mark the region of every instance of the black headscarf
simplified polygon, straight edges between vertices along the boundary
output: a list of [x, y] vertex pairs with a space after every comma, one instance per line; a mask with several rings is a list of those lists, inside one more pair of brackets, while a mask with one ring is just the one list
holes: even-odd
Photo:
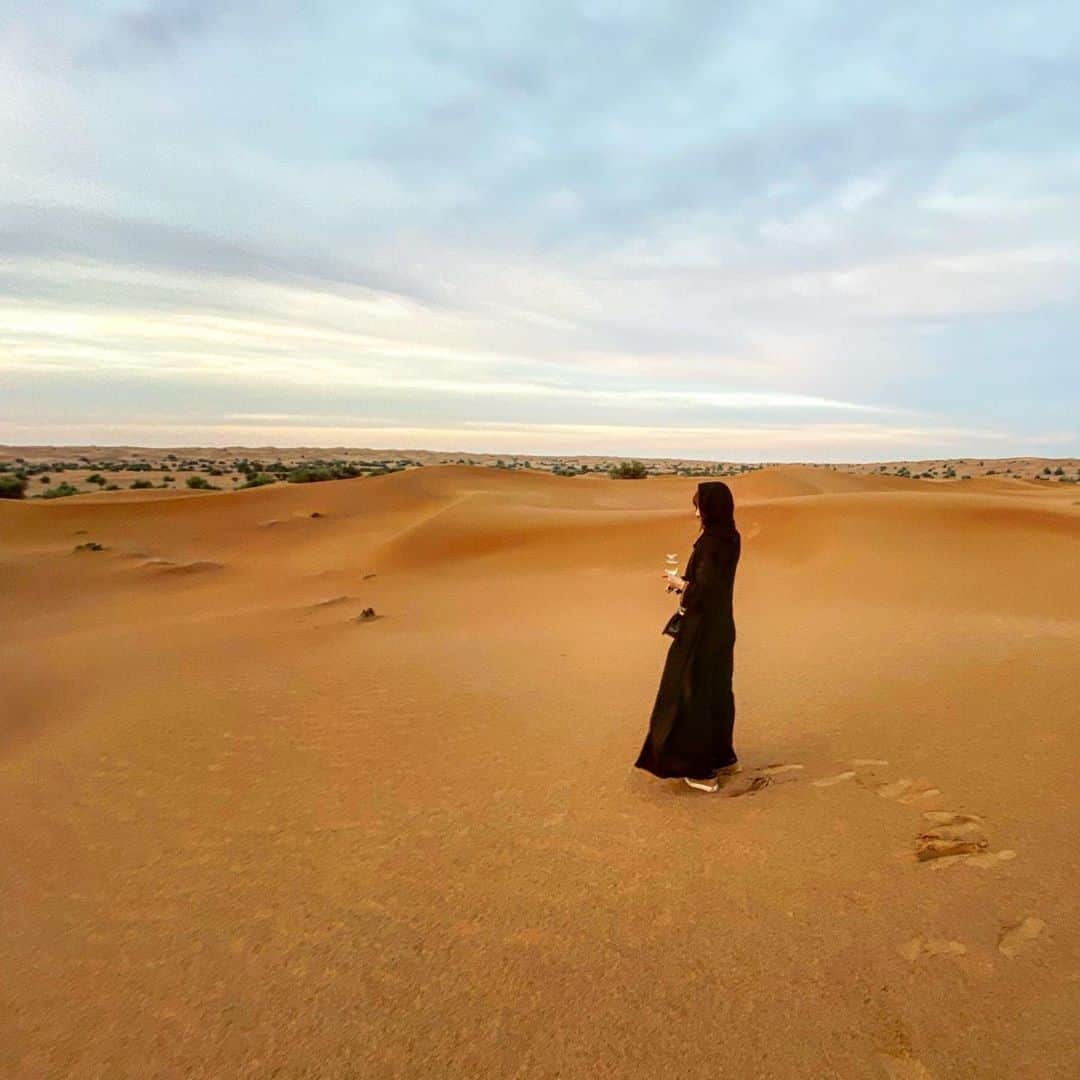
[[722, 481], [699, 482], [697, 489], [697, 505], [700, 512], [703, 532], [695, 546], [704, 538], [711, 541], [730, 542], [738, 540], [740, 536], [737, 530], [734, 518], [734, 500], [730, 488]]

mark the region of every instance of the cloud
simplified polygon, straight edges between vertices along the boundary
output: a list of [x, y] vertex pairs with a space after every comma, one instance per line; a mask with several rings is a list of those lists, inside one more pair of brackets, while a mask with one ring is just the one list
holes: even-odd
[[213, 4], [189, 0], [17, 6], [0, 41], [0, 377], [22, 402], [30, 378], [42, 387], [30, 408], [46, 416], [81, 390], [80, 408], [108, 414], [111, 380], [131, 395], [111, 416], [119, 431], [134, 410], [181, 425], [191, 393], [201, 393], [213, 413], [290, 414], [300, 386], [305, 416], [335, 415], [341, 394], [364, 415], [395, 415], [431, 434], [470, 422], [549, 425], [559, 410], [615, 440], [681, 418], [686, 439], [735, 415], [760, 444], [766, 417], [789, 413], [847, 449], [837, 412], [859, 413], [910, 440], [920, 431], [1000, 432], [1026, 438], [1073, 432], [1060, 445], [1075, 452], [1080, 332], [1080, 161], [1073, 146], [1080, 98], [1080, 18], [1051, 2], [914, 5], [890, 11], [849, 3], [527, 3]]

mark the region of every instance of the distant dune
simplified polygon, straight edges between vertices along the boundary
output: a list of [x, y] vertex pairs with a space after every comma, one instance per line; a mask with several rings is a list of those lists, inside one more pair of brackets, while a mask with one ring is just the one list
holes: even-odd
[[730, 478], [744, 548], [736, 586], [736, 746], [746, 770], [714, 797], [633, 770], [668, 642], [658, 632], [675, 605], [659, 579], [669, 551], [684, 565], [697, 530], [690, 499], [698, 478], [672, 475], [633, 480], [434, 463], [376, 477], [210, 493], [125, 490], [56, 500], [0, 501], [0, 624], [6, 706], [0, 732], [2, 895], [0, 1060], [14, 1076], [414, 1076], [497, 1077], [696, 1075], [703, 1046], [715, 1053], [717, 1076], [992, 1078], [1078, 1075], [1079, 934], [1073, 909], [1080, 863], [1080, 804], [1073, 793], [1080, 736], [1080, 491], [1072, 484], [988, 476], [950, 482], [800, 466], [768, 467]]

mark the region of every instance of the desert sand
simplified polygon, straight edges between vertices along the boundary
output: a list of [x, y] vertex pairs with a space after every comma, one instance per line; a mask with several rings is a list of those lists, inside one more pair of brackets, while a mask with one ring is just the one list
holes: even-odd
[[1080, 1076], [1079, 807], [1074, 776], [1080, 739], [1080, 494], [1074, 486], [982, 477], [945, 483], [794, 467], [760, 470], [731, 481], [744, 548], [736, 588], [736, 746], [745, 770], [711, 795], [634, 770], [668, 641], [658, 633], [674, 605], [659, 578], [669, 551], [684, 564], [697, 530], [686, 476], [629, 481], [439, 464], [372, 478], [202, 494], [134, 490], [57, 500], [0, 501], [0, 615], [4, 709], [0, 735], [0, 1075], [19, 1077], [540, 1077], [902, 1078], [984, 1080]]

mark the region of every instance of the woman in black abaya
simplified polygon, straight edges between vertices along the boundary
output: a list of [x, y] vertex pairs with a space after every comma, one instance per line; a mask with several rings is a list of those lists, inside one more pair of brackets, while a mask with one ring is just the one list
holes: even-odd
[[725, 483], [714, 481], [699, 484], [693, 500], [703, 525], [681, 580], [683, 618], [667, 655], [650, 721], [649, 731], [635, 765], [661, 778], [682, 777], [692, 786], [711, 791], [717, 790], [719, 775], [739, 770], [732, 740], [735, 712], [732, 684], [735, 629], [733, 614], [733, 586], [742, 541], [735, 525], [733, 495]]

